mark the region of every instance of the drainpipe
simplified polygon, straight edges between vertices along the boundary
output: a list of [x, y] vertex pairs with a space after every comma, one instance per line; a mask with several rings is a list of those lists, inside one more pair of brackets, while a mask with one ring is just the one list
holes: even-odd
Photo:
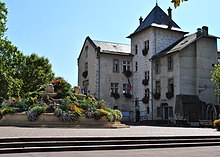
[[97, 46], [97, 51], [98, 65], [98, 101], [100, 101], [100, 88], [101, 84], [100, 79], [101, 81], [100, 76], [100, 49], [102, 48], [98, 47]]

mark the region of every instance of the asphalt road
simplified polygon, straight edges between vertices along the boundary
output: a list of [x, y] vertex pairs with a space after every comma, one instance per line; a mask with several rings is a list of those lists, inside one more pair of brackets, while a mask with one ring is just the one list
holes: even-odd
[[78, 152], [80, 151], [72, 152], [59, 152], [39, 153], [9, 154], [0, 154], [0, 157], [51, 157], [209, 157], [207, 156], [214, 157], [219, 157], [220, 155], [220, 147], [191, 147], [187, 148], [173, 148], [147, 149], [119, 151], [120, 150], [112, 151], [88, 151]]

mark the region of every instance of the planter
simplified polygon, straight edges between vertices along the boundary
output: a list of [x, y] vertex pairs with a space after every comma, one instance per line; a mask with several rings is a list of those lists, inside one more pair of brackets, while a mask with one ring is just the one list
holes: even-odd
[[112, 128], [129, 127], [126, 125], [122, 124], [119, 122], [108, 122], [106, 118], [104, 117], [101, 119], [96, 120], [94, 119], [89, 119], [85, 117], [79, 117], [79, 120], [76, 122], [64, 122], [62, 121], [52, 113], [45, 113], [40, 115], [36, 121], [28, 121], [28, 118], [26, 113], [18, 113], [14, 114], [10, 114], [4, 115], [2, 119], [0, 121], [0, 125], [3, 126], [17, 126], [36, 127], [70, 127], [89, 128]]
[[85, 79], [88, 75], [88, 71], [84, 71], [82, 74], [82, 75]]
[[142, 51], [142, 53], [145, 57], [148, 53], [148, 48], [144, 48]]
[[143, 103], [145, 104], [149, 103], [149, 97], [144, 97], [142, 100]]
[[120, 98], [120, 97], [119, 93], [111, 93], [111, 95], [110, 96], [115, 98], [116, 99]]
[[132, 95], [129, 93], [124, 93], [125, 98], [129, 98], [128, 99], [132, 98]]
[[132, 74], [133, 73], [129, 70], [127, 70], [123, 72], [126, 77], [130, 77]]
[[157, 100], [160, 99], [161, 94], [159, 93], [154, 93], [153, 97], [155, 97], [153, 98]]
[[174, 94], [170, 92], [167, 92], [166, 95], [167, 98], [170, 99], [174, 96]]
[[148, 85], [149, 80], [147, 79], [143, 79], [142, 82], [143, 85], [146, 86]]

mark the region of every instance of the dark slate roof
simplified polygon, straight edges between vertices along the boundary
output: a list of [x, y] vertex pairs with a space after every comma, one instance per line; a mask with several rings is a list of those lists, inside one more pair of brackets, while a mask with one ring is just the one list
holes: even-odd
[[[166, 26], [166, 28], [168, 28], [169, 18], [167, 14], [157, 5], [156, 5], [144, 20], [140, 25], [129, 37], [130, 37], [135, 34], [151, 26], [159, 27], [160, 26], [164, 26], [162, 27]], [[175, 28], [180, 31], [181, 29], [172, 19], [172, 27], [175, 31]]]
[[110, 42], [106, 42], [102, 41], [92, 40], [94, 44], [98, 47], [100, 47], [100, 52], [108, 54], [116, 54], [127, 55], [131, 55], [131, 52], [130, 45], [126, 44], [122, 44]]
[[[184, 37], [178, 41], [171, 45], [165, 49], [158, 53], [151, 57], [153, 58], [150, 59], [155, 59], [161, 56], [162, 56], [178, 51], [180, 51], [185, 48], [189, 45], [193, 43], [204, 36], [205, 35], [200, 35], [198, 38], [196, 33], [193, 34], [189, 35]], [[205, 37], [214, 38], [218, 38], [218, 37], [210, 35], [206, 36]]]
[[102, 41], [92, 40], [88, 35], [85, 40], [79, 56], [78, 59], [78, 61], [81, 56], [83, 50], [85, 46], [87, 39], [95, 49], [100, 48], [100, 53], [107, 54], [117, 55], [130, 56], [134, 56], [131, 54], [131, 50], [130, 45], [126, 44], [122, 44], [110, 42], [106, 42]]

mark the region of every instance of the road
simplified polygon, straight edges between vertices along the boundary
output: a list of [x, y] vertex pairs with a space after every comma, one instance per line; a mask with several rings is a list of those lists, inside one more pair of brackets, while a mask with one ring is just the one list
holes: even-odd
[[219, 157], [220, 155], [220, 147], [190, 147], [188, 148], [173, 148], [147, 149], [119, 151], [120, 150], [112, 151], [88, 151], [78, 152], [80, 151], [72, 152], [51, 152], [47, 153], [47, 152], [42, 153], [38, 153], [12, 154], [0, 154], [0, 157], [51, 157], [209, 157], [207, 156], [215, 157]]

